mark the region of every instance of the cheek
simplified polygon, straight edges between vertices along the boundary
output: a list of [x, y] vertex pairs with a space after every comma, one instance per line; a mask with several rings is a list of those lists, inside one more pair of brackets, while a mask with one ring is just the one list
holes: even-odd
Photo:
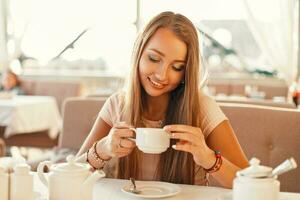
[[138, 69], [139, 73], [140, 76], [144, 75], [147, 71], [146, 63], [142, 60], [140, 60]]
[[147, 58], [143, 57], [140, 59], [139, 66], [139, 72], [140, 76], [146, 75], [146, 76], [152, 73], [153, 72], [154, 64], [149, 61], [148, 60]]
[[139, 63], [138, 69], [138, 73], [140, 81], [143, 87], [145, 86], [146, 81], [146, 77], [147, 77], [149, 73], [148, 70], [149, 70], [147, 66], [147, 63], [141, 59]]
[[176, 85], [176, 86], [180, 84], [182, 81], [184, 77], [184, 72], [180, 73], [176, 72], [172, 72], [170, 78], [171, 76], [170, 80], [172, 85]]

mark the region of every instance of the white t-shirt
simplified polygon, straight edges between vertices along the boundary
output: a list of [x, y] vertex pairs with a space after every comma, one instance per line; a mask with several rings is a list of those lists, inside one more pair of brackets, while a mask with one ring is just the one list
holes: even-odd
[[[227, 119], [227, 118], [213, 99], [208, 96], [201, 93], [200, 100], [200, 108], [201, 128], [205, 138], [222, 122]], [[118, 92], [107, 99], [101, 110], [99, 114], [102, 119], [109, 125], [112, 127], [116, 125], [120, 122], [125, 121], [122, 115], [122, 107], [124, 104], [125, 96], [125, 92]], [[145, 154], [141, 152], [141, 161], [140, 165], [142, 170], [142, 180], [153, 180], [156, 168], [158, 164], [159, 158], [159, 154]], [[205, 173], [203, 169], [199, 166], [196, 166], [195, 169], [196, 172], [195, 177], [195, 184], [200, 185], [204, 185], [205, 183], [204, 177]], [[114, 177], [116, 173], [115, 171], [116, 169], [117, 160], [113, 159], [111, 163], [106, 166], [105, 170], [108, 175]], [[157, 128], [161, 127], [161, 123], [158, 121], [143, 119], [143, 123], [144, 123], [146, 127], [153, 127]]]

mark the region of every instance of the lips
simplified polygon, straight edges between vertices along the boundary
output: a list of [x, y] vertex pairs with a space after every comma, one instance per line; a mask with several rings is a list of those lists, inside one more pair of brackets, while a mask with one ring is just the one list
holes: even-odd
[[147, 77], [147, 79], [154, 88], [161, 89], [165, 86], [164, 85], [153, 80], [149, 77]]

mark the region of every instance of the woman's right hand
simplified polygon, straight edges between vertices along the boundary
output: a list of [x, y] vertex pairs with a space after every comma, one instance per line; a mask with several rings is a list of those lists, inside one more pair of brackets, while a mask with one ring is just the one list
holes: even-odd
[[97, 144], [97, 151], [101, 158], [104, 159], [109, 159], [112, 157], [123, 157], [129, 155], [135, 147], [136, 146], [135, 142], [127, 138], [132, 138], [134, 137], [134, 133], [127, 124], [123, 123], [120, 123], [122, 124], [116, 126], [111, 129], [108, 135], [100, 140]]

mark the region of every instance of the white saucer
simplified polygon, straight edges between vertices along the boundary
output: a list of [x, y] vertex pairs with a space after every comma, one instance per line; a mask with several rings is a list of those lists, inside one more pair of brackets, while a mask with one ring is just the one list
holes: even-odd
[[130, 184], [123, 186], [121, 190], [125, 193], [129, 195], [137, 197], [153, 199], [154, 198], [161, 198], [173, 196], [178, 194], [181, 190], [181, 189], [178, 185], [164, 182], [148, 181], [136, 181], [137, 190], [139, 190], [142, 192], [139, 194], [135, 194], [129, 191], [130, 187], [131, 189], [131, 184]]

